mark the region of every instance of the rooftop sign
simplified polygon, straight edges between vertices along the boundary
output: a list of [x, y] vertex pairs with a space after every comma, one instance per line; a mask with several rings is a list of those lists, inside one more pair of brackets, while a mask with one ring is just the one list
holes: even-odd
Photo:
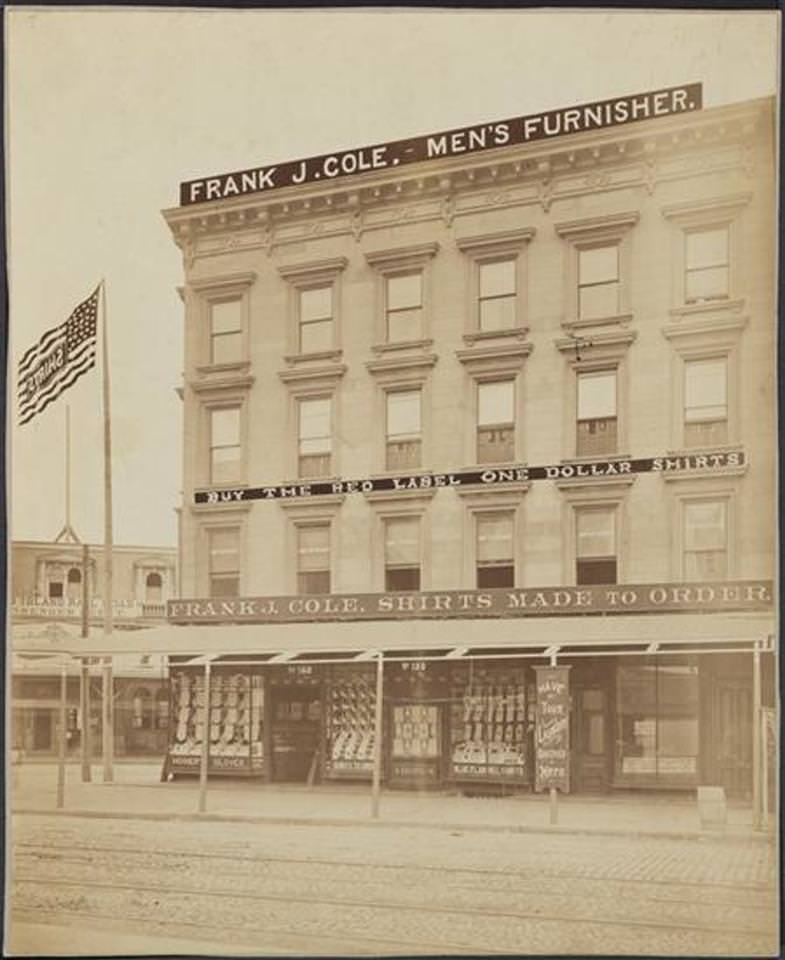
[[171, 623], [191, 624], [224, 622], [241, 623], [277, 623], [369, 620], [510, 618], [625, 613], [685, 612], [690, 613], [768, 610], [772, 608], [772, 581], [763, 580], [689, 583], [627, 584], [604, 586], [571, 586], [362, 594], [348, 594], [170, 600], [167, 605], [167, 617]]
[[642, 120], [702, 109], [702, 84], [695, 83], [649, 92], [641, 93], [427, 135], [240, 171], [180, 183], [180, 205], [186, 205], [269, 191], [278, 188], [334, 179], [375, 170], [535, 141], [622, 125]]

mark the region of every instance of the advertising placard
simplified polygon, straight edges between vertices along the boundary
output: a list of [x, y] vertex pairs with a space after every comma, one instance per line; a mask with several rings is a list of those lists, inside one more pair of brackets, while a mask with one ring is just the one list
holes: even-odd
[[569, 792], [570, 774], [569, 764], [570, 756], [570, 740], [569, 721], [570, 717], [569, 666], [551, 666], [547, 667], [535, 667], [537, 696], [535, 730], [535, 791], [556, 788], [565, 793]]

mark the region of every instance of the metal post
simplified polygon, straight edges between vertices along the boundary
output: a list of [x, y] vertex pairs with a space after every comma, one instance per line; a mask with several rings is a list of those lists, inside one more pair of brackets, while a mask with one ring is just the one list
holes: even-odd
[[201, 814], [206, 810], [210, 732], [210, 664], [208, 660], [205, 664], [204, 683], [204, 693], [202, 745], [200, 761], [200, 776], [198, 809]]
[[111, 657], [107, 657], [103, 660], [102, 669], [102, 740], [103, 762], [103, 782], [113, 782], [113, 758], [114, 748], [113, 725], [113, 688], [112, 661]]
[[[550, 825], [556, 825], [558, 821], [558, 792], [556, 787], [551, 786], [549, 789], [549, 821]], [[557, 666], [557, 656], [554, 652], [550, 657], [550, 666], [554, 667]]]
[[374, 758], [372, 788], [372, 818], [379, 818], [381, 777], [382, 761], [383, 708], [383, 653], [379, 651], [377, 658], [375, 715], [374, 738]]
[[762, 787], [761, 791], [762, 807], [762, 828], [768, 831], [769, 823], [769, 811], [768, 794], [769, 790], [768, 773], [768, 740], [766, 712], [761, 708], [760, 715], [761, 737], [761, 759]]
[[[88, 660], [85, 656], [81, 661], [80, 677], [81, 751], [81, 782], [91, 782], [91, 711], [89, 686], [90, 682]], [[86, 640], [89, 635], [89, 616], [88, 547], [85, 543], [82, 548], [82, 584], [81, 637]]]
[[753, 696], [752, 721], [753, 741], [752, 748], [753, 808], [753, 827], [757, 830], [761, 828], [761, 725], [760, 721], [761, 713], [761, 678], [760, 647], [758, 641], [755, 641], [753, 655]]
[[67, 692], [67, 660], [63, 659], [61, 666], [60, 700], [59, 717], [60, 733], [59, 740], [56, 807], [61, 810], [64, 806], [65, 790], [65, 780], [67, 708], [66, 704]]

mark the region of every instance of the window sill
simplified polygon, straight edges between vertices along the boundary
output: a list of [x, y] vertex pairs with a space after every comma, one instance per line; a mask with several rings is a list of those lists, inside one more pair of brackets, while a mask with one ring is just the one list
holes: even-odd
[[634, 319], [632, 312], [589, 318], [574, 317], [562, 321], [562, 327], [567, 332], [592, 328], [610, 326], [627, 327]]
[[322, 361], [339, 361], [342, 357], [343, 353], [342, 349], [333, 349], [329, 350], [285, 355], [284, 359], [286, 363], [293, 366], [299, 364], [312, 363]]
[[518, 326], [514, 327], [495, 330], [483, 331], [478, 330], [464, 334], [463, 339], [465, 343], [471, 346], [473, 343], [505, 339], [524, 340], [529, 332], [529, 327]]
[[671, 309], [669, 312], [671, 316], [678, 318], [685, 316], [699, 316], [705, 314], [716, 314], [739, 313], [743, 310], [745, 303], [744, 298], [722, 298], [681, 305]]
[[380, 343], [373, 345], [371, 349], [375, 353], [380, 354], [413, 349], [417, 349], [424, 350], [432, 346], [434, 340], [426, 338], [408, 341], [397, 341]]
[[[365, 362], [366, 369], [372, 374], [376, 375], [408, 370], [415, 371], [424, 371], [434, 366], [439, 358], [434, 353], [416, 352], [414, 353], [396, 353], [371, 360]], [[410, 346], [425, 347], [433, 341], [419, 341], [413, 344], [406, 344]], [[373, 350], [379, 350], [375, 346]]]
[[197, 373], [204, 376], [234, 373], [246, 373], [250, 368], [250, 360], [242, 360], [224, 363], [213, 363], [196, 366]]

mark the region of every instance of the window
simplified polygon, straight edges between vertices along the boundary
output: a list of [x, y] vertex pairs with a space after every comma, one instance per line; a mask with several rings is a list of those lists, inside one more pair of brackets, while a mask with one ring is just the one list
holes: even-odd
[[298, 408], [299, 431], [298, 452], [298, 469], [300, 477], [317, 477], [330, 475], [332, 442], [331, 437], [331, 397], [316, 398], [300, 400]]
[[297, 526], [297, 586], [299, 594], [322, 594], [329, 593], [331, 588], [330, 565], [330, 528], [328, 524]]
[[240, 582], [240, 533], [238, 528], [216, 528], [208, 531], [209, 570], [208, 574], [209, 580], [208, 589], [210, 598], [238, 597]]
[[617, 775], [627, 780], [644, 779], [694, 779], [697, 773], [698, 741], [698, 668], [689, 664], [656, 664], [617, 667], [617, 710], [618, 734]]
[[514, 413], [515, 391], [513, 380], [482, 382], [478, 384], [477, 463], [500, 463], [514, 460], [515, 452], [514, 427]]
[[479, 263], [479, 328], [481, 332], [510, 329], [516, 325], [516, 259], [511, 259]]
[[727, 225], [722, 227], [696, 230], [685, 233], [685, 301], [687, 304], [727, 298], [729, 294], [729, 233]]
[[399, 517], [385, 519], [385, 590], [393, 592], [398, 591], [419, 590], [421, 577], [420, 564], [420, 521], [418, 517]]
[[582, 319], [591, 319], [614, 316], [619, 313], [619, 255], [618, 244], [580, 248], [578, 254], [578, 316]]
[[162, 604], [162, 578], [160, 574], [156, 572], [151, 572], [147, 574], [145, 581], [145, 603], [150, 604]]
[[136, 729], [150, 729], [152, 726], [152, 708], [153, 702], [151, 693], [147, 688], [142, 687], [135, 689], [131, 701], [132, 707], [131, 722], [131, 726]]
[[421, 390], [410, 391], [391, 391], [386, 394], [386, 468], [392, 470], [404, 470], [421, 467]]
[[209, 412], [210, 418], [210, 482], [216, 484], [236, 482], [241, 476], [240, 411], [240, 406], [211, 408]]
[[318, 352], [330, 350], [333, 345], [333, 285], [327, 285], [299, 290], [299, 352], [304, 353]]
[[509, 512], [481, 513], [476, 516], [476, 536], [477, 588], [513, 587], [515, 578], [513, 535], [514, 525], [513, 514]]
[[216, 301], [210, 304], [209, 320], [210, 328], [210, 363], [215, 364], [225, 364], [241, 362], [243, 353], [242, 335], [242, 302], [239, 298], [230, 300]]
[[615, 509], [589, 507], [576, 509], [576, 585], [613, 584], [617, 583], [616, 518]]
[[49, 599], [62, 599], [64, 594], [62, 581], [50, 581], [48, 585], [48, 595]]
[[689, 447], [697, 447], [727, 443], [728, 439], [727, 368], [727, 360], [725, 357], [684, 361], [684, 444]]
[[613, 454], [617, 449], [617, 377], [616, 370], [580, 372], [577, 377], [577, 439], [576, 448], [578, 456], [595, 456]]
[[398, 342], [415, 341], [422, 338], [422, 273], [419, 272], [393, 275], [386, 277], [386, 303], [387, 337], [388, 342]]
[[727, 576], [727, 503], [723, 500], [717, 501], [699, 501], [685, 502], [683, 506], [684, 530], [684, 578], [689, 581], [721, 580]]
[[72, 568], [68, 570], [67, 579], [67, 586], [68, 600], [72, 602], [79, 602], [81, 598], [82, 589], [81, 591], [82, 578], [81, 571], [77, 568]]

